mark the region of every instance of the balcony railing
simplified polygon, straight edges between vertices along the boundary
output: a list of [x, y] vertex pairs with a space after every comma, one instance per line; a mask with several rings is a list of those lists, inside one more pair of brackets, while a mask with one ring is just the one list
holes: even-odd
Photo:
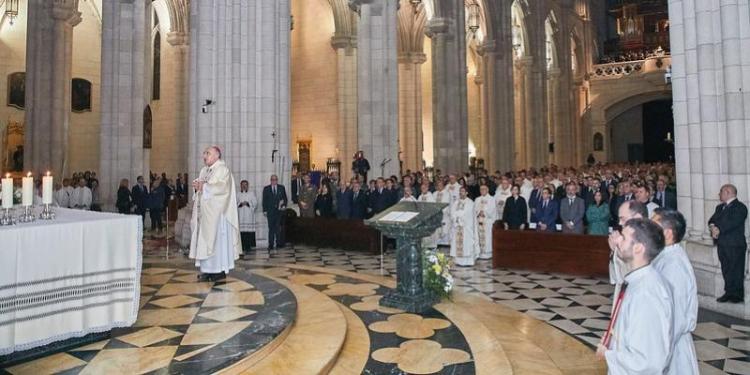
[[629, 61], [594, 65], [592, 71], [590, 78], [593, 80], [608, 79], [615, 79], [629, 76], [654, 72], [665, 72], [671, 65], [671, 57], [668, 55], [658, 57], [650, 57], [644, 60]]

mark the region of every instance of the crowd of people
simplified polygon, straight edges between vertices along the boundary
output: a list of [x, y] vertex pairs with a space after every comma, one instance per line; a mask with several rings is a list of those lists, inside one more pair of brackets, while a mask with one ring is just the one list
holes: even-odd
[[116, 208], [120, 214], [136, 214], [142, 216], [145, 224], [146, 213], [148, 212], [151, 224], [151, 230], [161, 234], [164, 226], [165, 209], [174, 198], [178, 203], [178, 208], [184, 205], [187, 200], [188, 189], [187, 180], [187, 174], [178, 174], [175, 181], [168, 178], [166, 173], [158, 174], [150, 173], [148, 186], [143, 176], [138, 176], [135, 184], [131, 187], [128, 179], [121, 179], [117, 193]]
[[599, 64], [603, 64], [621, 62], [635, 61], [644, 60], [653, 57], [657, 57], [662, 56], [668, 52], [660, 47], [656, 49], [648, 49], [625, 51], [619, 51], [616, 53], [606, 55], [600, 58]]

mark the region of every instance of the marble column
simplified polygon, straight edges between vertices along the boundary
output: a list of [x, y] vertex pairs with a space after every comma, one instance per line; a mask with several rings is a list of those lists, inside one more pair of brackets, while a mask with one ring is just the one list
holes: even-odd
[[350, 5], [360, 14], [357, 40], [358, 114], [358, 125], [357, 134], [359, 147], [370, 162], [372, 169], [372, 176], [387, 176], [400, 174], [399, 166], [398, 97], [398, 72], [396, 26], [398, 0], [351, 0]]
[[149, 0], [107, 1], [102, 3], [102, 71], [101, 98], [102, 102], [100, 136], [100, 169], [99, 174], [101, 199], [105, 207], [112, 208], [115, 202], [117, 188], [121, 179], [126, 178], [135, 183], [136, 177], [148, 171], [148, 162], [143, 145], [144, 128], [143, 123], [144, 110], [149, 101], [150, 86], [147, 79], [147, 65], [149, 60], [152, 6]]
[[[282, 182], [290, 179], [291, 161], [289, 154], [290, 129], [289, 114], [290, 85], [289, 54], [290, 5], [288, 0], [260, 0], [250, 1], [217, 0], [213, 1], [191, 1], [189, 86], [190, 90], [188, 106], [189, 122], [188, 146], [189, 154], [188, 164], [191, 176], [196, 176], [202, 166], [202, 151], [211, 144], [222, 148], [223, 158], [234, 175], [237, 185], [242, 178], [248, 180], [257, 197], [262, 197], [262, 187], [269, 183], [270, 174], [276, 174]], [[259, 246], [267, 246], [267, 223], [262, 215], [257, 215], [258, 225], [256, 236]]]
[[[723, 293], [723, 281], [716, 253], [707, 230], [707, 221], [718, 203], [718, 195], [721, 185], [731, 183], [738, 187], [738, 200], [747, 202], [750, 197], [750, 169], [747, 162], [750, 152], [747, 127], [750, 120], [750, 92], [742, 89], [750, 67], [750, 58], [742, 54], [742, 47], [750, 43], [749, 5], [747, 0], [715, 2], [692, 0], [669, 0], [672, 65], [673, 109], [675, 124], [675, 138], [677, 178], [678, 207], [687, 217], [689, 233], [687, 249], [695, 270], [701, 306], [744, 318], [750, 317], [750, 304], [716, 304], [715, 297]], [[746, 277], [746, 295], [750, 285]]]
[[71, 107], [71, 98], [73, 27], [81, 22], [81, 14], [78, 10], [78, 0], [59, 0], [54, 2], [46, 0], [30, 0], [28, 6], [26, 61], [26, 100], [24, 154], [24, 169], [40, 173], [50, 171], [57, 176], [68, 175], [67, 155], [68, 135]]
[[427, 22], [426, 33], [432, 40], [433, 120], [434, 166], [446, 173], [461, 173], [468, 169], [468, 120], [466, 48], [464, 12], [464, 1], [448, 0], [443, 4], [453, 12], [443, 18], [434, 18]]
[[351, 164], [352, 157], [358, 151], [357, 116], [358, 110], [357, 89], [357, 44], [356, 35], [335, 35], [332, 39], [331, 43], [337, 54], [338, 72], [337, 90], [338, 118], [338, 139], [337, 146], [338, 152], [337, 156], [342, 163], [341, 172], [341, 177], [347, 180], [352, 177]]
[[399, 140], [404, 171], [409, 170], [414, 171], [423, 169], [423, 148], [422, 115], [422, 85], [421, 66], [426, 60], [424, 53], [401, 53], [398, 58], [399, 66]]
[[[177, 123], [184, 125], [178, 127], [178, 132], [175, 136], [180, 145], [188, 145], [188, 133], [186, 125], [188, 121], [188, 104], [189, 84], [188, 80], [189, 54], [189, 34], [186, 32], [170, 32], [167, 36], [167, 42], [178, 50], [176, 63], [176, 67], [179, 81], [177, 84], [178, 90], [176, 94], [179, 95], [176, 104]], [[179, 148], [181, 162], [178, 165], [178, 171], [188, 171], [188, 150], [185, 146]]]

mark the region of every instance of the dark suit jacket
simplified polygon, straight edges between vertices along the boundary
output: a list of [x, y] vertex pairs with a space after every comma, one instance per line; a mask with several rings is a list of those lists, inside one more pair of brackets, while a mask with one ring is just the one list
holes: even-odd
[[729, 205], [721, 204], [717, 206], [715, 212], [707, 223], [713, 224], [719, 228], [720, 232], [718, 239], [714, 241], [718, 246], [737, 247], [746, 247], [745, 228], [745, 223], [748, 213], [747, 207], [741, 202], [735, 199]]
[[351, 212], [350, 219], [365, 219], [367, 215], [368, 197], [365, 191], [360, 190], [355, 200], [354, 195], [352, 191], [351, 193], [352, 200], [351, 207]]
[[351, 214], [352, 208], [352, 201], [353, 193], [351, 189], [347, 189], [342, 193], [339, 188], [336, 191], [336, 208], [337, 214], [336, 216], [340, 219], [349, 219]]
[[291, 188], [292, 200], [294, 204], [299, 204], [298, 200], [300, 188], [304, 185], [303, 179], [297, 178], [296, 179], [292, 179], [291, 184]]
[[133, 205], [137, 207], [137, 209], [144, 210], [146, 209], [146, 202], [149, 194], [148, 189], [145, 185], [141, 188], [137, 183], [131, 190], [133, 201]]
[[551, 199], [548, 203], [546, 208], [543, 208], [543, 201], [540, 201], [537, 207], [537, 218], [538, 222], [547, 225], [547, 231], [552, 232], [556, 230], [555, 226], [559, 211], [558, 202], [555, 200]]
[[[568, 197], [563, 198], [560, 202], [560, 216], [563, 226], [563, 232], [583, 234], [584, 229], [583, 226], [583, 220], [585, 215], [586, 207], [583, 199], [576, 196], [571, 205]], [[569, 222], [573, 222], [573, 228], [568, 229], [567, 225]]]
[[512, 197], [507, 198], [503, 210], [503, 216], [502, 218], [503, 222], [507, 223], [510, 229], [518, 229], [521, 225], [526, 223], [527, 219], [527, 207], [525, 199], [520, 196], [516, 199]]
[[279, 207], [281, 202], [283, 202], [283, 207], [287, 207], [288, 200], [286, 194], [284, 185], [276, 185], [276, 195], [274, 195], [272, 189], [271, 185], [264, 186], [262, 197], [262, 202], [263, 212], [267, 214], [267, 216], [272, 217], [276, 215], [279, 215], [280, 211]]
[[536, 223], [537, 221], [536, 209], [541, 199], [541, 189], [535, 189], [531, 192], [528, 203], [528, 206], [531, 211], [530, 222]]
[[373, 216], [381, 212], [390, 207], [391, 199], [391, 194], [388, 189], [384, 188], [380, 193], [377, 189], [370, 193], [370, 207], [372, 210]]
[[663, 196], [664, 203], [658, 199], [659, 195], [658, 190], [654, 195], [654, 197], [652, 201], [662, 207], [675, 210], [677, 209], [677, 201], [676, 194], [669, 190], [667, 190], [663, 193], [664, 197]]

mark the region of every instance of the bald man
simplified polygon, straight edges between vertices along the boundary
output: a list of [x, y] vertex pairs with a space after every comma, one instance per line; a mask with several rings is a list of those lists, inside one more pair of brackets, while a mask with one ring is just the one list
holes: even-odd
[[190, 259], [196, 259], [196, 266], [201, 269], [200, 281], [217, 281], [225, 278], [227, 272], [234, 268], [234, 261], [239, 258], [241, 247], [236, 197], [235, 182], [231, 173], [221, 157], [221, 150], [215, 146], [207, 147], [203, 154], [204, 166], [201, 170], [198, 179], [194, 180], [192, 184], [194, 191], [194, 206], [191, 227], [193, 229], [190, 247]]

